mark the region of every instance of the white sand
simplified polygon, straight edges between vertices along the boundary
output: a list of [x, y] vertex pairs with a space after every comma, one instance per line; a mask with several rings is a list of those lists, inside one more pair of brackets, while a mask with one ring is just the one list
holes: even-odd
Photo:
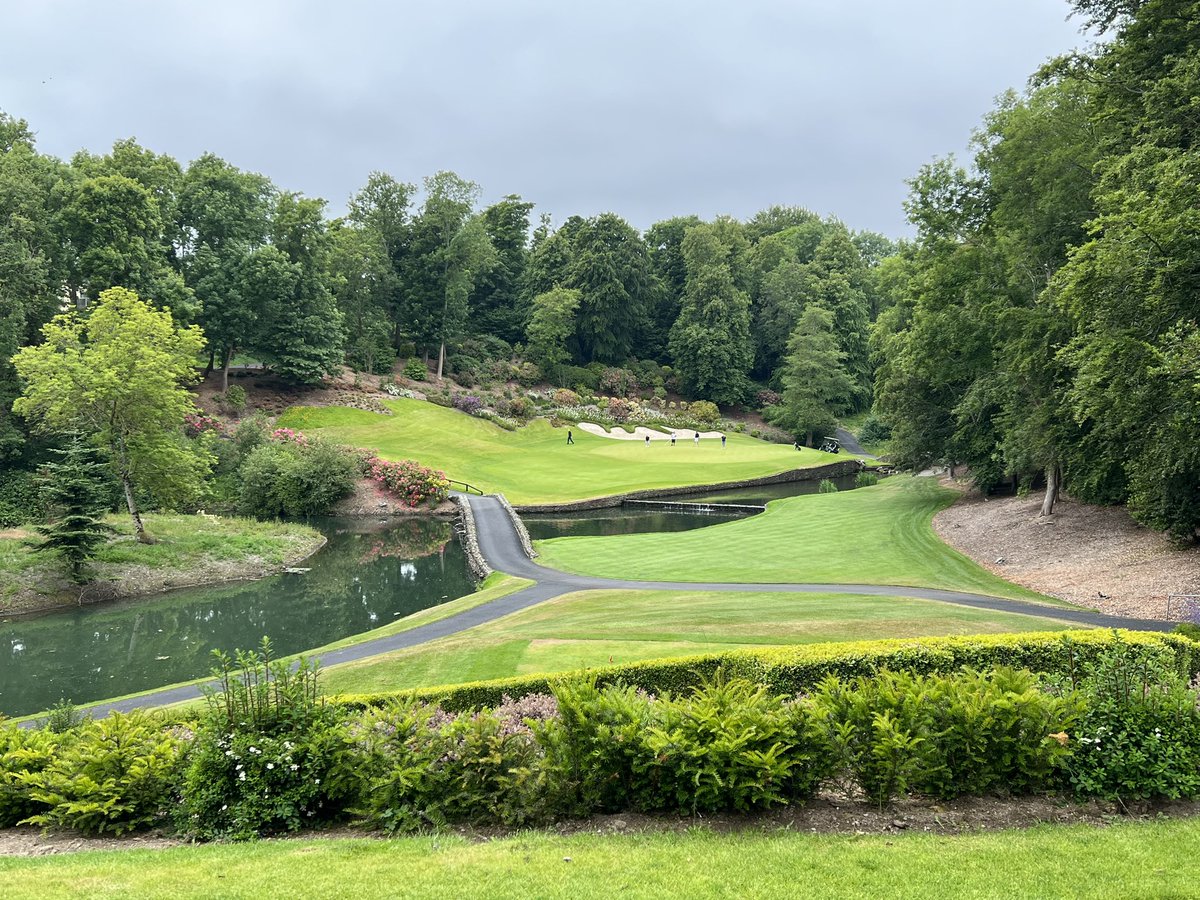
[[[664, 428], [660, 430], [655, 430], [642, 426], [637, 426], [632, 433], [620, 427], [614, 427], [610, 433], [599, 425], [594, 423], [580, 422], [577, 428], [590, 434], [613, 439], [645, 441], [647, 435], [651, 441], [669, 441], [672, 433], [675, 434], [677, 442], [691, 441], [695, 432], [689, 429], [676, 429]], [[701, 439], [720, 439], [722, 433], [718, 431], [699, 432]]]

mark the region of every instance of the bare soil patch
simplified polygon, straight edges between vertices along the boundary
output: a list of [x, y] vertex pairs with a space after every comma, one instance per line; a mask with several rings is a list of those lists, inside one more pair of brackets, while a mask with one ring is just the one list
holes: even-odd
[[[1140, 805], [1128, 808], [1105, 802], [1078, 803], [1065, 798], [967, 798], [950, 801], [933, 801], [927, 798], [905, 798], [884, 809], [828, 791], [804, 805], [751, 815], [727, 814], [670, 817], [622, 813], [561, 822], [545, 829], [551, 834], [628, 834], [682, 831], [699, 827], [722, 833], [749, 831], [779, 831], [837, 835], [892, 835], [913, 832], [948, 835], [1031, 827], [1045, 824], [1106, 826], [1113, 823], [1200, 815], [1200, 802], [1186, 801]], [[30, 857], [85, 851], [160, 849], [183, 845], [189, 842], [157, 831], [117, 837], [84, 835], [72, 832], [46, 832], [30, 827], [0, 829], [0, 856]], [[307, 831], [279, 839], [305, 839], [384, 838], [382, 834], [351, 826], [323, 831]], [[459, 828], [455, 833], [471, 841], [488, 841], [513, 836], [522, 830], [507, 828]]]
[[972, 489], [953, 505], [935, 515], [932, 527], [944, 541], [998, 576], [1053, 597], [1110, 614], [1165, 620], [1168, 594], [1200, 594], [1200, 548], [1177, 549], [1164, 536], [1136, 524], [1123, 507], [1094, 506], [1067, 499], [1060, 500], [1053, 516], [1040, 517], [1041, 496], [987, 498]]

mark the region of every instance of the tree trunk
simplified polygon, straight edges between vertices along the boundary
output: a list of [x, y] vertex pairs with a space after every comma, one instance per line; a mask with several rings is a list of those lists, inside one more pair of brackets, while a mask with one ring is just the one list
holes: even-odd
[[228, 347], [224, 350], [223, 357], [223, 362], [221, 388], [222, 393], [227, 393], [229, 388], [229, 370], [234, 348]]
[[439, 348], [438, 363], [437, 367], [436, 380], [440, 383], [443, 377], [443, 371], [445, 356], [445, 342], [442, 341]]
[[154, 542], [146, 530], [136, 501], [130, 476], [127, 455], [127, 448], [122, 434], [118, 439], [118, 446], [120, 470], [120, 476], [129, 514], [134, 522], [137, 540], [141, 543], [148, 544]]
[[204, 376], [206, 378], [211, 374], [215, 367], [215, 348], [210, 348], [210, 351], [207, 364], [205, 369]]
[[1046, 465], [1046, 491], [1041, 510], [1040, 516], [1048, 516], [1053, 514], [1054, 506], [1057, 499], [1059, 489], [1060, 473], [1057, 462]]
[[955, 473], [956, 461], [950, 461], [947, 467], [948, 477], [952, 479], [955, 477]]

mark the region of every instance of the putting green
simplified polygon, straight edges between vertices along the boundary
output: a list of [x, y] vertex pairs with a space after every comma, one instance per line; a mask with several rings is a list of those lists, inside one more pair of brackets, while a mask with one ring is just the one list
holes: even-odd
[[957, 495], [931, 478], [896, 476], [872, 487], [837, 493], [805, 495], [770, 502], [766, 512], [750, 518], [685, 532], [640, 534], [603, 537], [571, 537], [536, 542], [544, 565], [581, 574], [641, 580], [754, 583], [821, 583], [901, 585], [967, 591], [1002, 597], [1057, 602], [998, 578], [939, 540], [929, 524], [935, 512], [951, 503]]
[[884, 638], [1057, 630], [1076, 626], [1035, 617], [915, 599], [856, 595], [602, 590], [568, 594], [485, 625], [423, 645], [326, 669], [322, 680], [329, 693], [371, 692], [457, 683], [535, 673], [563, 671], [656, 658], [726, 651], [754, 646]]
[[730, 432], [724, 449], [718, 440], [680, 441], [674, 446], [664, 441], [650, 444], [599, 437], [573, 427], [574, 445], [567, 445], [567, 427], [555, 428], [542, 418], [511, 432], [481, 419], [423, 401], [400, 399], [385, 402], [396, 413], [393, 417], [345, 407], [293, 407], [280, 416], [279, 425], [311, 432], [318, 431], [344, 443], [373, 449], [386, 459], [413, 459], [444, 471], [450, 478], [470, 483], [487, 492], [503, 492], [513, 504], [554, 503], [608, 496], [638, 490], [712, 484], [772, 475], [792, 469], [814, 467], [847, 459], [807, 448], [800, 451]]

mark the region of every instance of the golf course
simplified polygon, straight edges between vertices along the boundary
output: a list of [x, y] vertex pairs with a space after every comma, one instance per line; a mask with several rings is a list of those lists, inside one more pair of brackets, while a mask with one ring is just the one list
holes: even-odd
[[[616, 495], [638, 490], [674, 488], [730, 482], [773, 475], [793, 469], [814, 467], [842, 461], [845, 457], [758, 440], [743, 434], [730, 433], [724, 448], [716, 439], [651, 444], [600, 437], [570, 426], [556, 427], [539, 418], [514, 431], [504, 430], [491, 422], [427, 402], [403, 398], [382, 401], [395, 414], [391, 416], [343, 407], [294, 407], [279, 417], [279, 426], [323, 435], [342, 443], [374, 450], [385, 460], [410, 459], [445, 472], [448, 478], [472, 484], [487, 493], [503, 492], [514, 505], [558, 503]], [[572, 431], [573, 445], [566, 444], [568, 430]]]

